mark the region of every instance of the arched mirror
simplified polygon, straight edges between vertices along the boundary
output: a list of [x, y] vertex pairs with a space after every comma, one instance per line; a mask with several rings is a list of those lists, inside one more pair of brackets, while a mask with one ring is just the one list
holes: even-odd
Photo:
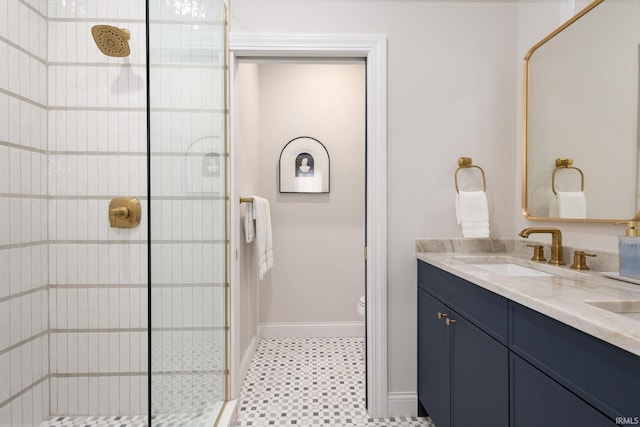
[[632, 218], [639, 209], [639, 102], [640, 0], [597, 0], [528, 51], [524, 63], [523, 134], [523, 212], [529, 219], [611, 222]]

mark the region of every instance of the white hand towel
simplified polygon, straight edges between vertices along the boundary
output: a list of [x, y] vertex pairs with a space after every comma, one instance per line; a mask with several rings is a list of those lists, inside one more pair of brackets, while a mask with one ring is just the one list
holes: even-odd
[[459, 191], [456, 196], [456, 216], [458, 224], [462, 226], [463, 237], [489, 237], [490, 230], [489, 223], [488, 204], [485, 191]]
[[557, 192], [556, 199], [557, 207], [558, 218], [586, 218], [586, 198], [584, 192], [580, 191], [574, 192]]
[[463, 223], [462, 228], [463, 236], [469, 238], [481, 238], [488, 237], [490, 232], [489, 228], [488, 223]]
[[266, 199], [258, 197], [253, 197], [253, 206], [255, 218], [256, 232], [256, 252], [258, 264], [259, 278], [262, 279], [264, 275], [273, 265], [272, 233], [271, 226], [271, 219], [269, 203]]
[[246, 243], [250, 243], [254, 240], [255, 236], [255, 226], [254, 222], [255, 218], [254, 211], [254, 202], [250, 203], [247, 203], [246, 206], [244, 226], [245, 228], [245, 237]]

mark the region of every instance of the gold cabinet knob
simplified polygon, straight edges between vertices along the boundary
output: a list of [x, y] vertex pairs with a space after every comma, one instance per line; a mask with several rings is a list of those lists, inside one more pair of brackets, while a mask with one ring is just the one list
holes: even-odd
[[532, 256], [531, 260], [542, 262], [546, 261], [546, 259], [544, 256], [544, 249], [543, 245], [539, 244], [527, 244], [528, 247], [530, 247], [534, 248], [533, 256]]
[[570, 268], [580, 270], [589, 270], [589, 267], [587, 266], [586, 259], [587, 256], [593, 257], [597, 256], [595, 255], [597, 254], [587, 253], [584, 251], [575, 251], [574, 254], [574, 259], [573, 263], [570, 267]]
[[445, 322], [447, 326], [449, 326], [457, 322], [455, 321], [457, 320], [448, 318], [444, 320], [446, 321]]
[[448, 316], [448, 314], [440, 312], [437, 313], [437, 317], [438, 319], [447, 318]]

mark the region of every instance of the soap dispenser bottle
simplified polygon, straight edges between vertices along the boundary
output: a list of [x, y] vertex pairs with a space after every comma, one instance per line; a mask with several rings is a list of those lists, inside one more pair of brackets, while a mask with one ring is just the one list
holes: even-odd
[[619, 236], [618, 240], [619, 254], [619, 274], [622, 276], [636, 279], [640, 279], [640, 221], [635, 221], [635, 217], [634, 220], [625, 223], [627, 227], [625, 236]]

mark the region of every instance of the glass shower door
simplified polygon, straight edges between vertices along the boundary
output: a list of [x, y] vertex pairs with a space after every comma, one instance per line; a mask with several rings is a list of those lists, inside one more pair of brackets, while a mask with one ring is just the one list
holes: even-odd
[[165, 420], [188, 426], [204, 419], [215, 421], [226, 398], [227, 372], [226, 260], [227, 256], [226, 206], [227, 202], [226, 182], [225, 91], [224, 2], [220, 0], [149, 0], [149, 133], [151, 318], [150, 347], [151, 371], [151, 424]]

